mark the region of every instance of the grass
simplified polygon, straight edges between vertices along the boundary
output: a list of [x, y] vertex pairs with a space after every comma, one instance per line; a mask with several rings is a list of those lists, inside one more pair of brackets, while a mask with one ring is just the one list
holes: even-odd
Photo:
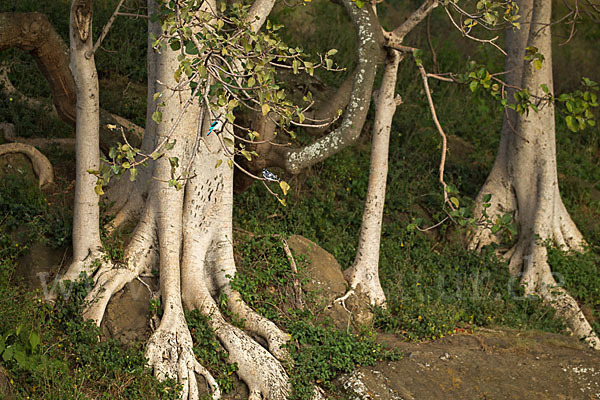
[[[516, 282], [510, 277], [505, 264], [494, 256], [491, 248], [479, 255], [464, 249], [460, 230], [448, 224], [428, 235], [406, 229], [417, 218], [432, 224], [442, 219], [442, 194], [436, 176], [439, 160], [439, 137], [433, 126], [415, 68], [407, 58], [401, 65], [397, 90], [405, 102], [398, 109], [392, 128], [387, 196], [382, 233], [380, 276], [389, 301], [387, 310], [376, 310], [374, 328], [355, 335], [317, 324], [311, 310], [300, 311], [290, 306], [292, 274], [279, 240], [272, 235], [300, 234], [324, 247], [347, 269], [354, 260], [368, 179], [370, 132], [365, 132], [359, 144], [290, 179], [292, 187], [287, 207], [283, 207], [258, 184], [235, 198], [234, 224], [255, 236], [236, 235], [235, 246], [239, 272], [232, 283], [255, 310], [276, 322], [292, 335], [290, 349], [295, 367], [289, 367], [295, 398], [309, 398], [312, 382], [319, 382], [328, 388], [336, 374], [383, 359], [399, 357], [378, 346], [374, 336], [377, 331], [393, 332], [409, 340], [429, 340], [452, 334], [458, 327], [499, 326], [560, 332], [564, 327], [537, 298], [523, 298]], [[53, 308], [38, 302], [39, 294], [28, 290], [13, 278], [17, 260], [31, 242], [41, 240], [54, 247], [69, 246], [71, 231], [70, 201], [46, 196], [20, 174], [8, 174], [0, 182], [0, 337], [24, 354], [4, 361], [19, 398], [72, 399], [95, 398], [176, 398], [174, 382], [158, 383], [144, 367], [142, 345], [124, 346], [112, 340], [96, 341], [99, 332], [78, 317], [83, 288], [76, 288], [70, 301]], [[557, 117], [557, 156], [562, 195], [566, 205], [591, 246], [585, 254], [569, 254], [550, 248], [549, 262], [562, 283], [584, 307], [597, 332], [600, 328], [600, 227], [595, 223], [600, 215], [599, 127], [573, 135]], [[462, 153], [451, 147], [446, 179], [460, 190], [462, 202], [469, 205], [484, 181], [492, 165], [499, 140], [502, 112], [490, 97], [461, 86], [432, 82], [439, 117], [447, 132], [464, 140], [470, 147]], [[100, 73], [102, 106], [143, 126], [145, 119], [145, 28], [140, 20], [120, 18], [96, 59]], [[340, 8], [328, 2], [319, 2], [296, 10], [278, 9], [273, 18], [278, 23], [295, 19], [286, 34], [289, 41], [298, 40], [309, 53], [338, 48], [338, 62], [352, 68], [354, 46], [352, 34], [339, 36], [339, 28], [349, 32], [348, 22]], [[463, 70], [468, 59], [485, 59], [490, 69], [501, 70], [501, 58], [490, 50], [465, 42], [446, 27], [442, 12], [432, 15], [431, 27], [442, 27], [432, 37], [441, 71]], [[225, 353], [202, 315], [190, 313], [187, 317], [196, 345], [196, 356], [216, 376], [225, 391], [232, 389], [235, 366], [227, 363]], [[20, 136], [72, 136], [72, 128], [36, 110], [28, 110], [10, 99], [0, 98], [0, 120], [13, 122]], [[579, 79], [567, 67], [577, 61], [577, 56], [599, 38], [600, 28], [586, 25], [569, 46], [555, 48], [557, 87], [562, 91], [574, 90]], [[0, 53], [0, 60], [12, 63], [11, 79], [27, 96], [48, 97], [49, 90], [30, 56], [14, 51]], [[4, 6], [16, 11], [38, 10], [47, 13], [61, 35], [66, 38], [68, 1], [44, 2], [23, 1]], [[94, 25], [99, 28], [109, 17], [114, 0], [96, 1]], [[112, 257], [121, 257], [124, 237], [106, 237]], [[427, 49], [424, 27], [420, 27], [406, 42]], [[72, 155], [54, 151], [49, 156], [55, 162], [70, 165]], [[346, 74], [318, 75], [327, 84], [338, 85]], [[599, 81], [598, 71], [586, 62], [582, 74]], [[389, 26], [400, 16], [390, 8], [383, 13]], [[40, 345], [32, 346], [31, 337], [40, 336]], [[328, 23], [322, 23], [320, 15], [329, 15]]]

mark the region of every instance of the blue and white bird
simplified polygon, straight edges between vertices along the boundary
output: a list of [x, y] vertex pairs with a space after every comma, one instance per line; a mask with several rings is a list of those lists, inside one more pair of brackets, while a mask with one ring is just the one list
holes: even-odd
[[208, 137], [213, 130], [216, 134], [220, 134], [223, 129], [225, 124], [223, 118], [222, 120], [222, 116], [218, 116], [212, 123], [206, 136]]
[[262, 175], [264, 179], [268, 181], [279, 182], [281, 179], [276, 176], [276, 175], [265, 168], [264, 168], [262, 172]]

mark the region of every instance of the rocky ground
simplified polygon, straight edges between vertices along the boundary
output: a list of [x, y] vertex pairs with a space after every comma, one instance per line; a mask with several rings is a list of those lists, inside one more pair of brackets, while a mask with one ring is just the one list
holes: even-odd
[[562, 399], [600, 399], [600, 355], [588, 349], [573, 337], [546, 333], [486, 329], [470, 333], [459, 334], [428, 343], [406, 343], [391, 335], [379, 335], [380, 340], [387, 345], [401, 349], [405, 356], [401, 361], [381, 362], [373, 367], [362, 367], [350, 375], [338, 379], [352, 399], [402, 399], [406, 400], [437, 399]]

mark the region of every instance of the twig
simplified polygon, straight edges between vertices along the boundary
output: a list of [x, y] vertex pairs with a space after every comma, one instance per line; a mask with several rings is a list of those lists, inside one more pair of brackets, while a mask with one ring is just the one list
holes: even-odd
[[444, 173], [446, 157], [447, 147], [447, 137], [438, 119], [428, 83], [427, 73], [422, 65], [418, 66], [422, 78], [432, 117], [435, 125], [442, 139], [441, 159], [439, 169], [439, 181], [442, 185], [444, 190], [444, 199], [445, 203], [449, 205], [452, 210], [456, 210], [453, 205], [448, 198], [447, 186], [444, 180]]
[[293, 285], [296, 307], [300, 310], [304, 310], [305, 306], [303, 299], [301, 285], [297, 277], [298, 272], [295, 260], [286, 240], [281, 236], [281, 241], [283, 245], [284, 250], [289, 261], [293, 274]]
[[94, 45], [92, 49], [85, 54], [86, 58], [91, 58], [95, 53], [108, 33], [115, 19], [119, 13], [119, 9], [120, 9], [125, 0], [121, 0], [115, 9], [115, 10], [104, 27], [98, 39]]

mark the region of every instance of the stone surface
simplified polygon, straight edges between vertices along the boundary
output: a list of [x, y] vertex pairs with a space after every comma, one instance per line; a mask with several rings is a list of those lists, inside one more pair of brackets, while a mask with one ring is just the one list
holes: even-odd
[[521, 399], [553, 400], [557, 399], [584, 400], [600, 399], [600, 354], [589, 349], [575, 338], [551, 333], [508, 330], [482, 330], [474, 332], [452, 335], [436, 341], [424, 343], [407, 343], [402, 338], [387, 334], [380, 335], [378, 340], [386, 346], [401, 350], [405, 356], [399, 361], [382, 361], [371, 367], [361, 367], [352, 373], [343, 375], [336, 380], [340, 389], [352, 400], [427, 400], [484, 399], [488, 400]]
[[365, 325], [371, 324], [373, 316], [366, 297], [359, 292], [356, 292], [343, 301], [334, 301], [345, 295], [349, 289], [343, 275], [341, 266], [332, 255], [310, 240], [298, 235], [293, 235], [288, 240], [288, 245], [296, 255], [302, 255], [308, 262], [306, 266], [302, 271], [303, 278], [303, 288], [307, 295], [309, 302], [313, 304], [318, 316], [321, 320], [329, 320], [336, 328], [344, 330], [353, 330]]
[[[108, 305], [101, 327], [104, 334], [117, 339], [125, 343], [140, 341], [145, 341], [150, 335], [149, 312], [149, 308], [151, 296], [150, 290], [137, 279], [131, 282], [113, 296]], [[146, 278], [142, 278], [154, 292], [156, 289], [156, 283], [152, 279]]]
[[[14, 276], [23, 280], [26, 286], [32, 289], [38, 289], [42, 290], [49, 287], [51, 281], [61, 267], [65, 268], [64, 263], [69, 261], [69, 256], [64, 249], [54, 249], [40, 242], [33, 242], [22, 256], [18, 258]], [[21, 242], [17, 238], [16, 242]]]

